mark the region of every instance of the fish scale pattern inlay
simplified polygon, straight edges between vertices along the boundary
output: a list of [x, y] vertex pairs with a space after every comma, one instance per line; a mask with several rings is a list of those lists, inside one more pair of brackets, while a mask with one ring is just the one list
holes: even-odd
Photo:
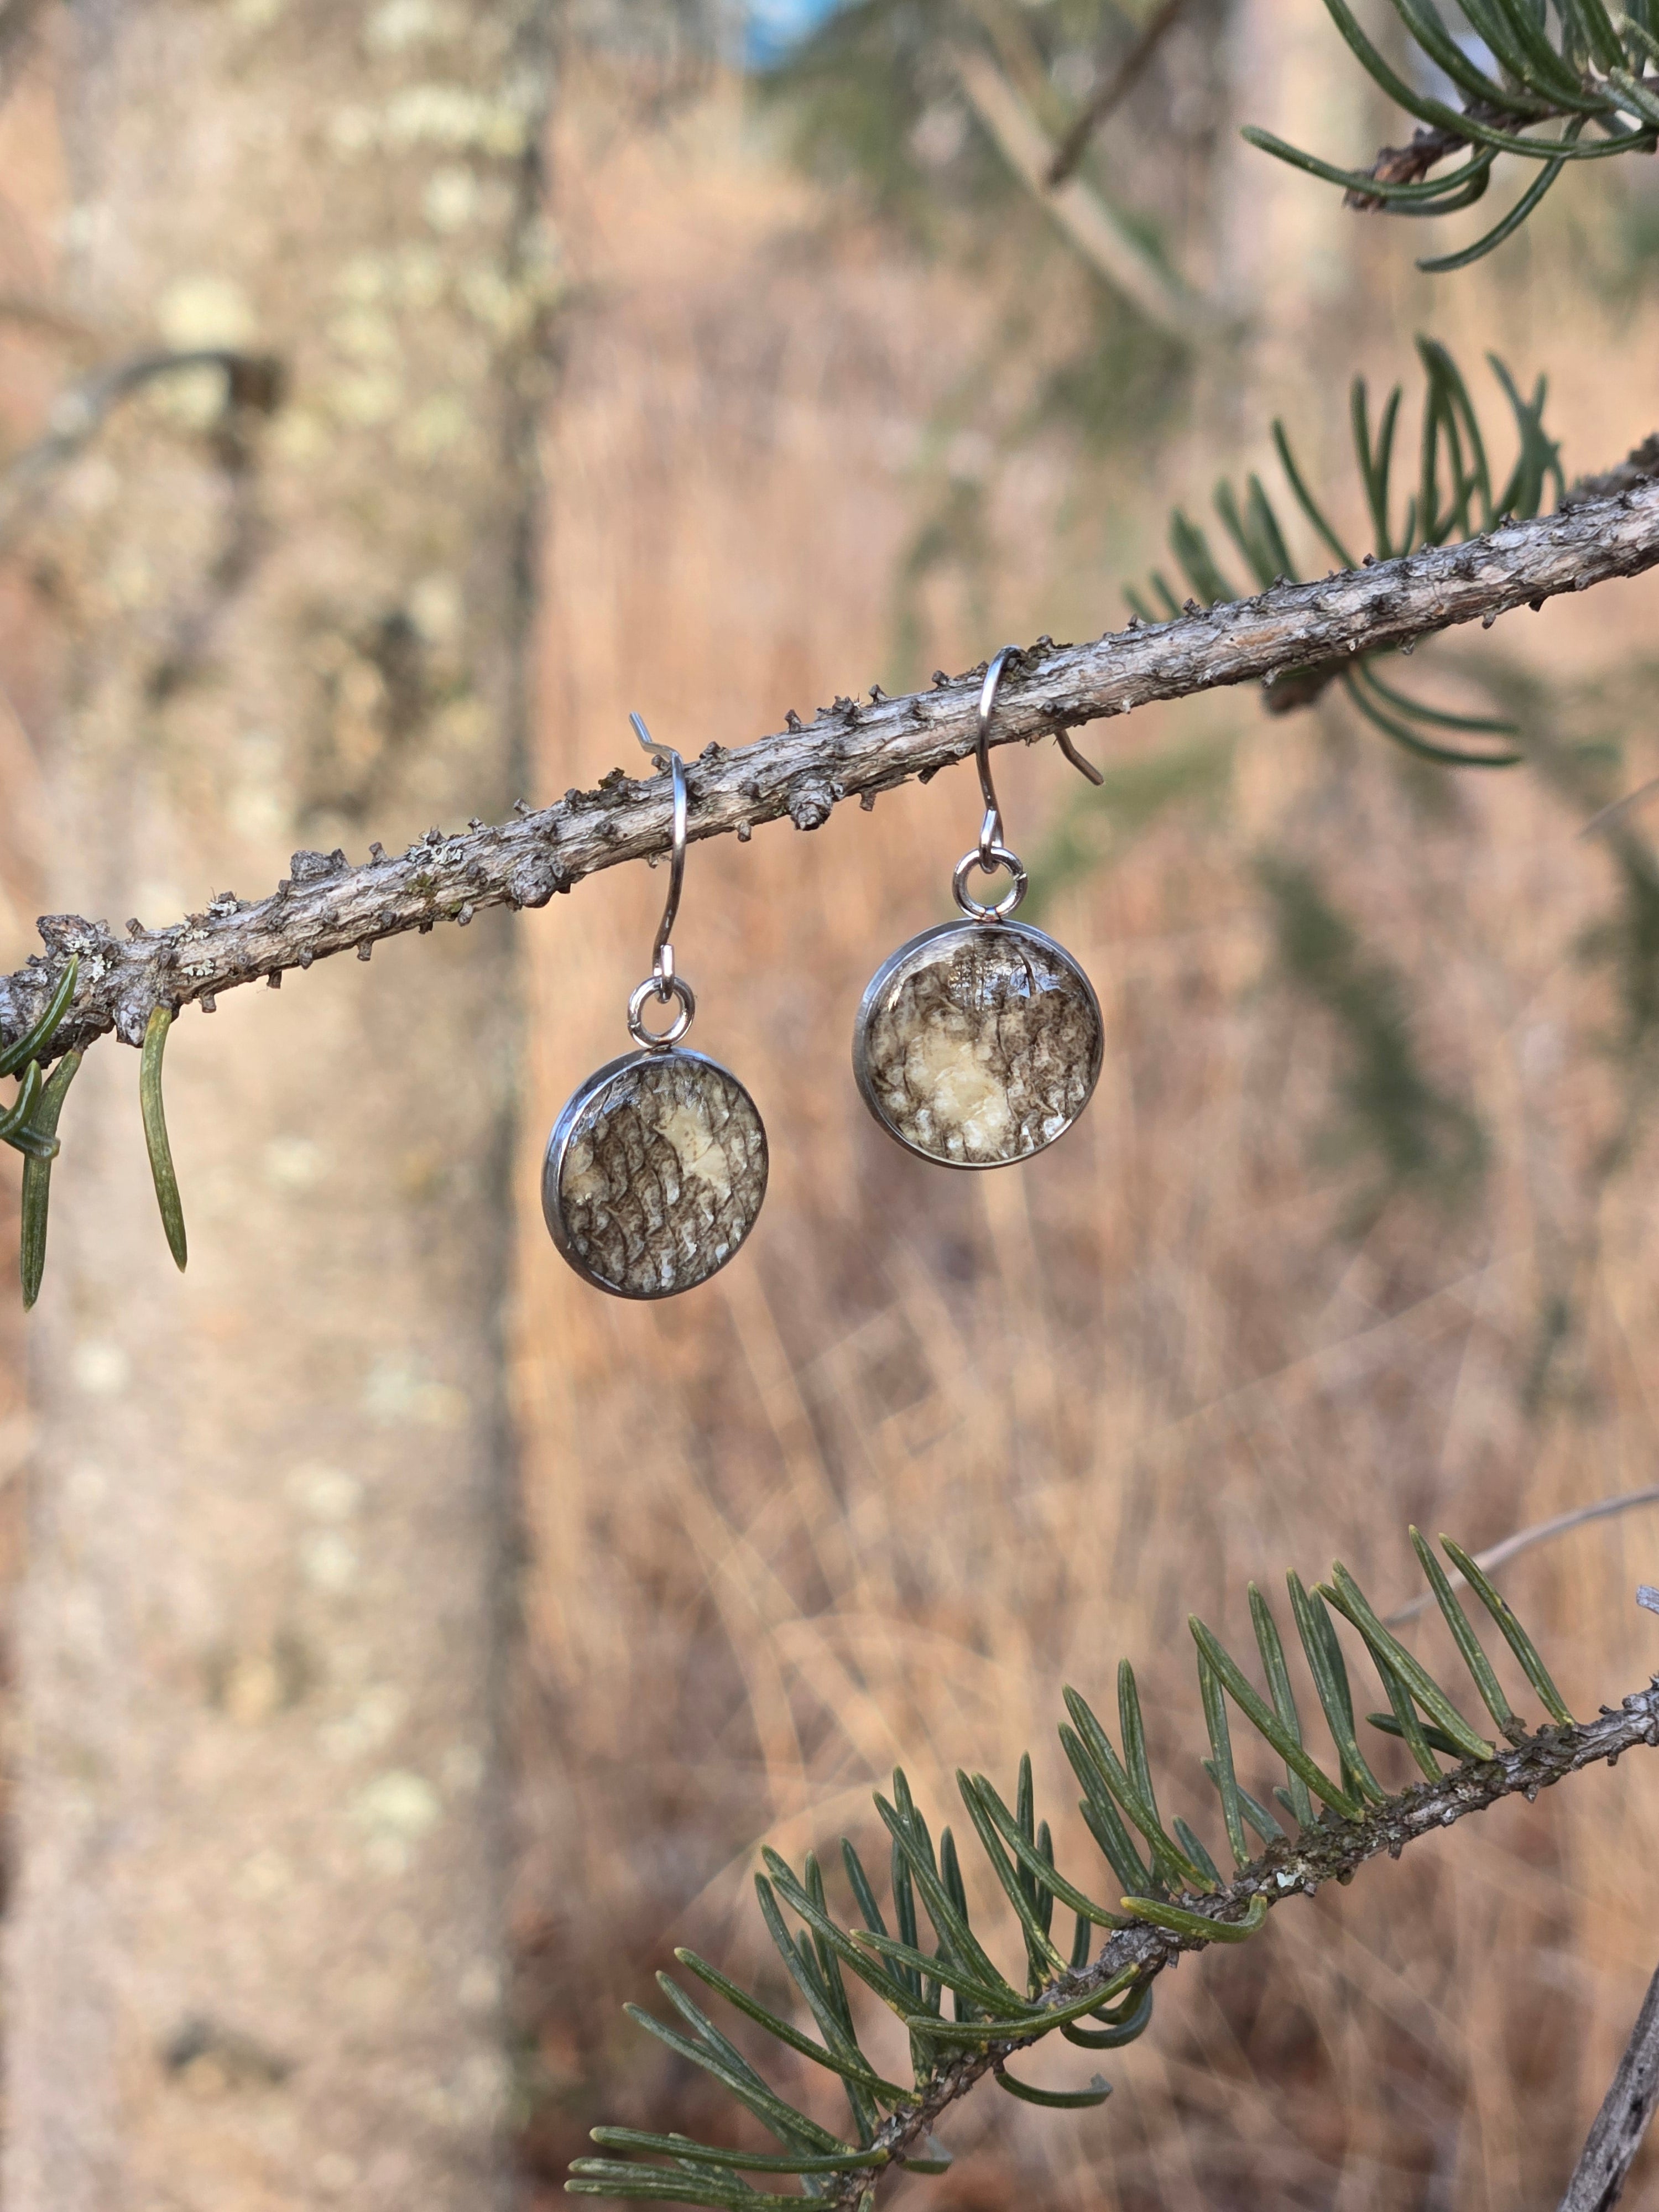
[[736, 1253], [758, 1217], [768, 1180], [767, 1142], [759, 1116], [744, 1086], [723, 1067], [697, 1054], [641, 1053], [600, 1073], [568, 1107], [549, 1152], [543, 1194], [550, 1227], [568, 1257], [597, 1284], [626, 1297], [654, 1299], [689, 1289], [712, 1275]]
[[967, 1167], [999, 1166], [1028, 1158], [1064, 1133], [1083, 1111], [1100, 1071], [1103, 1040], [1098, 1006], [1086, 976], [1066, 951], [1042, 932], [1024, 925], [964, 922], [931, 931], [897, 952], [871, 984], [861, 1013], [855, 1059], [860, 1087], [879, 1120], [909, 1149], [942, 1164]]

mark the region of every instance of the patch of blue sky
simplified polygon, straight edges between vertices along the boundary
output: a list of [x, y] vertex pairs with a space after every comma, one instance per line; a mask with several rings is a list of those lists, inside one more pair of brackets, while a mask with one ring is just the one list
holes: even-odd
[[744, 58], [750, 68], [763, 70], [780, 64], [797, 45], [844, 4], [844, 0], [749, 0], [745, 12]]
[[[1411, 50], [1410, 71], [1419, 90], [1453, 108], [1462, 106], [1465, 96], [1446, 72], [1414, 45]], [[1502, 82], [1500, 69], [1488, 46], [1470, 28], [1452, 31], [1454, 38], [1468, 61], [1495, 82]]]

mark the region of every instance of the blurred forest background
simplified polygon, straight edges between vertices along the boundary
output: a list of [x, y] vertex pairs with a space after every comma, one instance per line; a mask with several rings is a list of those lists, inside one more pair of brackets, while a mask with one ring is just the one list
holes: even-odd
[[[902, 1759], [925, 1807], [945, 1818], [959, 1763], [1006, 1779], [1029, 1745], [1048, 1808], [1073, 1796], [1053, 1732], [1064, 1681], [1094, 1697], [1133, 1655], [1164, 1766], [1200, 1742], [1183, 1618], [1193, 1608], [1241, 1643], [1244, 1583], [1344, 1559], [1379, 1599], [1409, 1594], [1407, 1521], [1478, 1547], [1569, 1507], [1652, 1483], [1659, 1413], [1659, 802], [1585, 832], [1600, 808], [1659, 774], [1659, 603], [1650, 578], [1424, 649], [1411, 680], [1520, 720], [1526, 765], [1461, 774], [1413, 760], [1334, 697], [1291, 716], [1231, 692], [1078, 734], [1107, 779], [1090, 791], [1050, 749], [998, 764], [1012, 842], [1033, 866], [1036, 905], [1095, 979], [1109, 1044], [1093, 1109], [1066, 1144], [1012, 1175], [937, 1175], [886, 1143], [858, 1104], [847, 1060], [858, 993], [890, 948], [940, 916], [979, 805], [965, 769], [800, 837], [781, 827], [693, 852], [678, 944], [700, 1002], [697, 1043], [738, 1072], [766, 1115], [774, 1159], [767, 1212], [740, 1265], [661, 1310], [596, 1297], [559, 1264], [536, 1205], [546, 1125], [579, 1078], [617, 1051], [661, 889], [646, 871], [612, 871], [516, 926], [528, 976], [510, 1357], [527, 1547], [518, 1723], [514, 2121], [532, 2202], [547, 2204], [596, 2120], [699, 2128], [703, 2092], [620, 2017], [680, 1942], [743, 1972], [762, 1968], [748, 1879], [760, 1838], [793, 1853], [872, 1828], [869, 1790]], [[1415, 435], [1419, 331], [1454, 349], [1506, 456], [1509, 417], [1484, 352], [1548, 386], [1566, 477], [1609, 465], [1659, 423], [1659, 174], [1623, 160], [1572, 174], [1498, 256], [1457, 278], [1417, 274], [1421, 226], [1374, 219], [1238, 143], [1244, 121], [1358, 163], [1400, 133], [1312, 0], [1188, 0], [1083, 168], [1092, 204], [1164, 273], [1139, 306], [1054, 220], [986, 124], [1000, 82], [1054, 140], [1151, 14], [1121, 0], [871, 0], [749, 51], [720, 14], [589, 0], [565, 11], [550, 161], [561, 276], [543, 454], [548, 495], [535, 800], [632, 761], [629, 709], [690, 757], [877, 682], [896, 692], [1015, 639], [1118, 628], [1178, 506], [1198, 517], [1218, 473], [1274, 475], [1268, 425], [1282, 415], [1343, 527], [1363, 528], [1346, 441], [1348, 379], [1402, 382]], [[1280, 2207], [1492, 2212], [1555, 2202], [1659, 1953], [1659, 1774], [1642, 1760], [1465, 1827], [1176, 1978], [1100, 2114], [959, 2108], [950, 2173], [895, 2194], [945, 2212]], [[0, 120], [0, 408], [14, 451], [37, 435], [76, 342], [47, 314], [60, 187], [49, 43], [35, 50]], [[1579, 1711], [1646, 1678], [1656, 1628], [1631, 1602], [1659, 1547], [1651, 1509], [1528, 1554], [1505, 1577]], [[7, 966], [29, 949], [46, 829], [29, 805], [51, 652], [23, 530], [0, 576], [0, 932]], [[31, 1434], [21, 1322], [0, 1301], [0, 1466], [11, 1569]], [[1651, 2147], [1625, 2201], [1659, 2207]], [[1435, 228], [1432, 251], [1476, 234], [1475, 214]]]

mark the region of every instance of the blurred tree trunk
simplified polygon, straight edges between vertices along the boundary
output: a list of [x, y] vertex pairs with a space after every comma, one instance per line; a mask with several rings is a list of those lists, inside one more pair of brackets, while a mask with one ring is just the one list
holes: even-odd
[[[309, 975], [180, 1024], [169, 1048], [167, 1100], [195, 1256], [185, 1279], [170, 1266], [143, 1159], [134, 1054], [112, 1042], [91, 1054], [65, 1111], [45, 1293], [33, 1321], [41, 1425], [22, 1614], [18, 1869], [8, 1950], [6, 2212], [484, 2206], [507, 2194], [501, 2002], [505, 1841], [498, 1699], [509, 1481], [498, 1332], [505, 1275], [507, 1116], [516, 1037], [509, 928], [500, 916]], [[83, 0], [67, 33], [64, 99], [76, 197], [68, 235], [72, 301], [119, 356], [148, 347], [228, 344], [279, 359], [283, 386], [195, 371], [149, 386], [61, 483], [35, 570], [64, 636], [63, 707], [50, 764], [57, 904], [149, 921], [289, 872], [290, 848], [401, 842], [517, 796], [531, 575], [532, 379], [547, 290], [537, 191], [547, 53], [544, 1]]]

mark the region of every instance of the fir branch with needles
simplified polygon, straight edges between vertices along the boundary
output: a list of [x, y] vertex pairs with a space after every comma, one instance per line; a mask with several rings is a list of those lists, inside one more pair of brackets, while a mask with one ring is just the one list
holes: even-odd
[[[901, 1770], [875, 1805], [890, 1843], [886, 1905], [853, 1841], [840, 1844], [852, 1914], [832, 1911], [823, 1866], [811, 1852], [799, 1870], [769, 1848], [755, 1887], [762, 1917], [809, 2027], [784, 2017], [692, 1950], [676, 1954], [687, 1974], [785, 2052], [806, 2059], [839, 2081], [848, 2115], [840, 2130], [788, 2100], [686, 1987], [658, 1977], [676, 2021], [629, 2006], [636, 2024], [725, 2090], [775, 2145], [766, 2151], [702, 2143], [682, 2135], [611, 2126], [592, 2130], [605, 2155], [576, 2160], [566, 2185], [571, 2194], [769, 2212], [813, 2202], [868, 2212], [884, 2174], [943, 2172], [950, 2161], [934, 2131], [953, 2106], [987, 2077], [1021, 2101], [1057, 2110], [1102, 2105], [1110, 2087], [1097, 2075], [1085, 2089], [1044, 2088], [1009, 2067], [1051, 2035], [1092, 2052], [1122, 2047], [1150, 2027], [1156, 1978], [1186, 1952], [1249, 1941], [1284, 1899], [1351, 1880], [1363, 1864], [1515, 1794], [1525, 1796], [1637, 1747], [1659, 1747], [1659, 1678], [1587, 1723], [1573, 1718], [1534, 1642], [1478, 1561], [1448, 1537], [1441, 1545], [1545, 1718], [1534, 1730], [1522, 1717], [1442, 1561], [1415, 1528], [1412, 1545], [1485, 1719], [1480, 1727], [1389, 1626], [1343, 1565], [1312, 1589], [1286, 1577], [1292, 1637], [1330, 1743], [1322, 1751], [1305, 1728], [1279, 1620], [1254, 1584], [1249, 1599], [1262, 1687], [1200, 1620], [1190, 1621], [1209, 1754], [1200, 1762], [1220, 1813], [1219, 1857], [1188, 1824], [1159, 1811], [1134, 1674], [1127, 1660], [1117, 1672], [1117, 1741], [1079, 1692], [1068, 1688], [1060, 1741], [1082, 1792], [1079, 1808], [1111, 1880], [1060, 1869], [1049, 1823], [1038, 1818], [1029, 1754], [1009, 1799], [980, 1773], [956, 1778], [973, 1838], [1012, 1913], [1024, 1973], [1006, 1975], [972, 1917], [955, 1832], [933, 1832]], [[1378, 1680], [1389, 1709], [1366, 1715], [1369, 1728], [1403, 1742], [1423, 1778], [1391, 1792], [1378, 1781], [1358, 1737], [1357, 1694], [1341, 1632]], [[895, 2014], [908, 2035], [909, 2081], [889, 2079], [865, 2047], [858, 2014], [873, 2002]], [[1245, 1786], [1244, 1768], [1267, 1752], [1283, 1771], [1260, 1796]], [[747, 2177], [793, 2178], [799, 2187], [782, 2193]], [[1062, 1949], [1054, 1923], [1063, 1909], [1074, 1931]]]
[[[1566, 495], [1558, 445], [1543, 427], [1547, 381], [1540, 375], [1528, 398], [1497, 355], [1487, 358], [1513, 418], [1516, 453], [1506, 477], [1493, 473], [1486, 433], [1462, 372], [1444, 344], [1420, 336], [1416, 345], [1425, 379], [1414, 483], [1401, 502], [1397, 491], [1402, 386], [1395, 385], [1373, 421], [1366, 379], [1356, 375], [1350, 392], [1350, 425], [1355, 463], [1365, 504], [1370, 544], [1358, 562], [1329, 518], [1329, 502], [1316, 497], [1280, 419], [1272, 424], [1276, 453], [1297, 508], [1321, 544], [1348, 569], [1398, 557], [1417, 548], [1462, 542], [1492, 528], [1498, 517], [1534, 518], [1553, 486], [1558, 501]], [[1309, 704], [1334, 682], [1371, 726], [1418, 757], [1458, 767], [1501, 768], [1517, 763], [1516, 726], [1502, 716], [1458, 714], [1397, 690], [1374, 665], [1384, 654], [1363, 653], [1324, 659], [1280, 679], [1267, 695], [1270, 711], [1282, 714]], [[1257, 474], [1250, 474], [1243, 498], [1226, 477], [1218, 483], [1212, 501], [1225, 537], [1260, 589], [1297, 577], [1287, 528]], [[1170, 545], [1177, 566], [1200, 605], [1218, 605], [1241, 597], [1203, 528], [1178, 508], [1170, 519]], [[1124, 594], [1134, 615], [1149, 623], [1182, 611], [1167, 576], [1154, 570], [1146, 597], [1132, 588]], [[1486, 740], [1478, 750], [1448, 736]]]
[[[1314, 155], [1258, 127], [1245, 128], [1249, 143], [1320, 179], [1343, 186], [1350, 208], [1410, 216], [1440, 216], [1483, 199], [1500, 156], [1534, 164], [1536, 174], [1502, 217], [1468, 246], [1418, 262], [1425, 271], [1446, 272], [1466, 267], [1492, 252], [1522, 228], [1569, 165], [1632, 153], [1652, 154], [1659, 144], [1659, 18], [1655, 0], [1632, 0], [1621, 14], [1597, 0], [1461, 0], [1472, 38], [1457, 37], [1432, 0], [1392, 0], [1412, 58], [1402, 73], [1367, 33], [1346, 0], [1324, 0], [1334, 26], [1365, 72], [1390, 100], [1416, 119], [1419, 126], [1408, 145], [1382, 149], [1370, 169], [1358, 172]], [[1425, 82], [1448, 80], [1460, 106], [1419, 88]], [[1450, 156], [1467, 152], [1468, 159], [1449, 171], [1439, 167]]]

